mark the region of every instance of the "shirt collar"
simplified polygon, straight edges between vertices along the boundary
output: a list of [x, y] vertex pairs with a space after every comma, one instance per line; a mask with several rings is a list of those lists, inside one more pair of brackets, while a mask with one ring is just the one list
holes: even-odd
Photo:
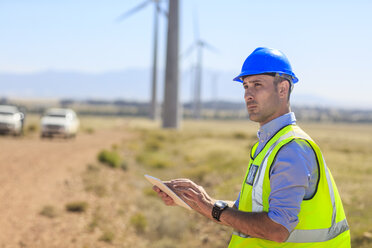
[[292, 124], [296, 124], [296, 120], [295, 116], [293, 112], [290, 112], [276, 118], [265, 124], [258, 130], [257, 135], [258, 138], [260, 143], [266, 142], [269, 139], [278, 131], [285, 126]]

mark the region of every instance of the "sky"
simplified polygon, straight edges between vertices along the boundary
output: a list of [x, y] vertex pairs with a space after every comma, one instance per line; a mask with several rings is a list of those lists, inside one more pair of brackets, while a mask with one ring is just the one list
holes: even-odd
[[[266, 1], [232, 0], [228, 1], [214, 0], [180, 0], [180, 50], [181, 56], [195, 40], [195, 33], [199, 33], [200, 38], [215, 47], [217, 51], [204, 50], [203, 68], [222, 73], [230, 73], [232, 78], [239, 73], [244, 60], [256, 47], [265, 46], [279, 49], [287, 55], [300, 82], [296, 84], [294, 94], [300, 95], [312, 95], [338, 102], [344, 106], [372, 108], [372, 80], [368, 73], [372, 71], [372, 0], [338, 0], [320, 1], [270, 0]], [[152, 3], [137, 13], [120, 22], [116, 21], [118, 16], [143, 2], [142, 0], [109, 0], [105, 1], [89, 0], [0, 0], [0, 73], [26, 74], [47, 71], [68, 71], [98, 74], [129, 69], [150, 68], [152, 62], [153, 6]], [[161, 16], [159, 35], [159, 63], [160, 71], [165, 68], [166, 36], [166, 18]], [[196, 59], [194, 53], [180, 61], [181, 71], [187, 71]], [[167, 1], [162, 1], [163, 8], [167, 9]], [[227, 85], [233, 82], [218, 82]], [[212, 83], [209, 89], [213, 91]]]

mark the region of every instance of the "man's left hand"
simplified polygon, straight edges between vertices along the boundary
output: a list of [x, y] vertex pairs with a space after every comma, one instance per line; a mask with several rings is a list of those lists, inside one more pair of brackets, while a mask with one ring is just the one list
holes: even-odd
[[210, 219], [212, 219], [211, 214], [212, 209], [215, 201], [207, 194], [203, 187], [198, 185], [192, 181], [188, 179], [175, 179], [169, 182], [173, 187], [176, 194], [180, 196], [188, 205], [196, 211]]

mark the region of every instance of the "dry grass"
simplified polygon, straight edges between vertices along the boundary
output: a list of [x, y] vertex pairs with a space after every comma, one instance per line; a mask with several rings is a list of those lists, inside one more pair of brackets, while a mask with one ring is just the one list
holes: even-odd
[[[159, 130], [150, 124], [146, 126], [142, 123], [141, 128], [136, 129], [144, 136], [139, 145], [144, 149], [150, 147], [172, 157], [172, 161], [177, 161], [176, 165], [169, 169], [149, 171], [162, 179], [166, 179], [178, 177], [188, 177], [203, 185], [214, 198], [233, 200], [237, 197], [240, 188], [240, 184], [249, 158], [249, 149], [256, 139], [257, 126], [249, 122], [241, 121], [224, 121], [218, 122], [212, 121], [198, 122], [186, 121], [181, 132]], [[364, 125], [300, 123], [299, 125], [312, 136], [315, 141], [319, 144], [336, 181], [340, 192], [351, 229], [353, 247], [371, 247], [372, 239], [365, 234], [371, 232], [370, 222], [372, 215], [368, 209], [372, 202], [369, 194], [372, 190], [372, 186], [369, 182], [372, 174], [372, 125]], [[230, 235], [230, 229], [224, 229], [225, 235], [213, 236], [220, 227], [205, 222], [200, 216], [192, 214], [188, 218], [180, 219], [184, 224], [182, 232], [187, 236], [193, 236], [195, 226], [200, 227], [196, 235], [199, 239], [205, 232], [209, 239], [195, 240], [195, 238], [186, 242], [190, 246], [195, 247], [203, 245], [205, 247], [225, 247]], [[174, 237], [164, 229], [165, 234], [161, 236], [167, 239]], [[215, 241], [209, 242], [216, 239], [221, 242], [221, 246], [216, 246]], [[163, 218], [172, 218], [167, 210]], [[148, 208], [147, 212], [155, 211], [159, 214], [158, 210]], [[176, 247], [183, 247], [180, 241]]]
[[[150, 184], [143, 178], [143, 174], [150, 174], [165, 180], [182, 177], [189, 177], [205, 187], [212, 197], [219, 199], [235, 200], [239, 192], [242, 178], [249, 159], [249, 151], [256, 139], [257, 125], [247, 121], [184, 121], [182, 131], [159, 130], [159, 124], [142, 119], [114, 120], [118, 123], [126, 122], [126, 131], [134, 134], [132, 139], [120, 144], [113, 144], [113, 149], [124, 155], [128, 164], [128, 171], [114, 170], [104, 166], [88, 166], [82, 177], [87, 194], [91, 195], [89, 206], [90, 211], [86, 212], [86, 227], [92, 234], [101, 233], [96, 239], [108, 243], [113, 247], [205, 247], [227, 247], [232, 230], [218, 225], [193, 212], [177, 207], [167, 207], [152, 193]], [[311, 135], [321, 148], [338, 186], [351, 229], [353, 247], [367, 248], [372, 246], [372, 239], [370, 222], [372, 215], [368, 208], [372, 203], [370, 196], [372, 186], [369, 182], [372, 174], [372, 125], [318, 124], [299, 123], [301, 127]], [[95, 131], [105, 124], [99, 121], [89, 120], [91, 126]]]

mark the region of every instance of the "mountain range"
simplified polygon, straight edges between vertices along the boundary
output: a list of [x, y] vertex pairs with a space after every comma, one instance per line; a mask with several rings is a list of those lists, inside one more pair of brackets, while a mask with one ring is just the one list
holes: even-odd
[[[66, 71], [55, 71], [51, 70], [47, 71], [32, 73], [0, 73], [0, 97], [11, 98], [23, 98], [88, 99], [105, 99], [109, 100], [118, 99], [122, 99], [128, 101], [138, 101], [147, 102], [150, 98], [150, 70], [137, 68], [101, 73], [89, 73]], [[243, 93], [241, 84], [231, 81], [236, 72], [228, 72], [209, 70], [205, 70], [203, 74], [202, 95], [202, 101], [210, 101], [219, 100], [224, 101], [239, 102], [243, 101]], [[339, 104], [316, 95], [306, 94], [293, 94], [292, 99], [292, 104], [310, 106], [333, 107]], [[192, 100], [193, 84], [193, 75], [191, 70], [181, 72], [180, 80], [180, 98], [182, 102], [189, 102]], [[158, 101], [160, 102], [163, 97], [163, 85], [164, 77], [158, 72]]]

